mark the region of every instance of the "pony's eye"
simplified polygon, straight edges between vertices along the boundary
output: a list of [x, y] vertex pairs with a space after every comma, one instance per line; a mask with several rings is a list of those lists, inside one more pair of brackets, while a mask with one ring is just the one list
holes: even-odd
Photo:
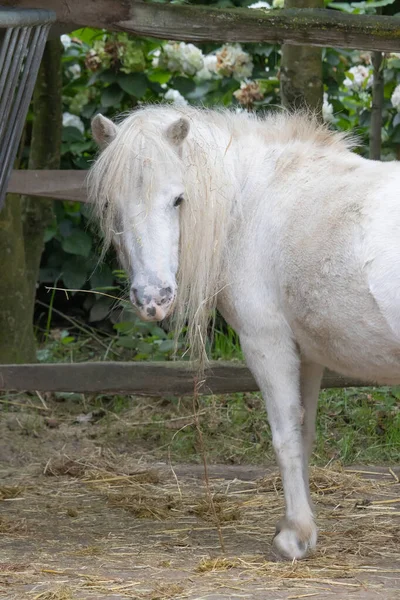
[[174, 207], [178, 207], [183, 201], [183, 195], [181, 195], [177, 197], [174, 202]]

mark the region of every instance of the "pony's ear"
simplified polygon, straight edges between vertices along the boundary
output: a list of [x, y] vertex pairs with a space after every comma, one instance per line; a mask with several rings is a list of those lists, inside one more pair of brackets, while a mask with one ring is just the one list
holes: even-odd
[[190, 127], [188, 119], [182, 117], [172, 123], [167, 129], [166, 134], [167, 139], [173, 144], [178, 146], [182, 144], [189, 132]]
[[117, 132], [117, 128], [115, 124], [109, 119], [98, 113], [92, 120], [91, 124], [92, 134], [94, 139], [98, 145], [101, 149], [105, 148], [116, 136]]

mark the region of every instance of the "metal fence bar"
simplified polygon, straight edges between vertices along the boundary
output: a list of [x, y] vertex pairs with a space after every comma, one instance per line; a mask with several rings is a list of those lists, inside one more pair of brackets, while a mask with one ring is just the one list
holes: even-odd
[[[12, 104], [14, 95], [16, 90], [29, 40], [29, 36], [30, 32], [29, 28], [17, 28], [12, 31], [12, 41], [8, 50], [5, 64], [1, 74], [0, 85], [1, 94], [0, 109], [0, 138], [1, 140], [5, 130], [9, 124], [8, 118], [6, 120], [7, 111]], [[2, 147], [0, 151], [6, 146], [2, 142]], [[2, 160], [0, 153], [0, 165]]]
[[42, 10], [5, 10], [0, 7], [0, 32], [4, 32], [0, 40], [0, 210], [3, 204], [8, 182], [16, 155], [25, 120], [50, 27], [55, 20], [55, 12]]

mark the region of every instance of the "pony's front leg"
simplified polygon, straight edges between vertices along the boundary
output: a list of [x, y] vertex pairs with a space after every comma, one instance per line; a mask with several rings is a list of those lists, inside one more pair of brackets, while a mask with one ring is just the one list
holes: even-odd
[[300, 390], [300, 358], [285, 324], [276, 323], [274, 327], [263, 328], [262, 333], [253, 331], [250, 335], [241, 333], [241, 342], [246, 361], [256, 380], [265, 399], [274, 448], [282, 477], [286, 507], [285, 516], [278, 525], [273, 544], [279, 555], [287, 559], [302, 558], [316, 545], [317, 533], [309, 498], [306, 450], [304, 446], [302, 428], [302, 410]]

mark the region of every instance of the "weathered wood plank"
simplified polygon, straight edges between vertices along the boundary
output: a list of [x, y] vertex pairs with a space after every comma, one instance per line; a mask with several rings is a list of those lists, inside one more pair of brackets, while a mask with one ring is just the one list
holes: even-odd
[[[88, 26], [104, 28], [111, 30], [122, 30], [143, 36], [197, 42], [207, 41], [232, 42], [267, 42], [336, 47], [386, 51], [398, 51], [400, 47], [400, 20], [395, 17], [385, 16], [344, 14], [338, 11], [321, 9], [290, 9], [266, 11], [242, 8], [224, 9], [207, 6], [191, 6], [172, 4], [146, 3], [133, 0], [100, 0], [83, 2], [79, 0], [41, 0], [40, 7], [54, 10], [59, 21], [71, 25], [71, 29], [80, 26]], [[18, 7], [37, 7], [37, 0], [3, 0], [4, 5]]]
[[[97, 362], [99, 363], [6, 365], [0, 365], [0, 390], [56, 391], [90, 393], [123, 393], [152, 396], [191, 395], [195, 386], [194, 371], [189, 368], [188, 363], [159, 362], [155, 363]], [[216, 394], [257, 391], [258, 387], [249, 370], [242, 364], [213, 362], [205, 374], [205, 381], [198, 390], [202, 394], [212, 393]], [[353, 379], [326, 372], [322, 384], [323, 388], [347, 387], [370, 384], [362, 384]]]
[[256, 10], [242, 9], [221, 9], [209, 7], [162, 4], [146, 4], [139, 2], [132, 4], [130, 19], [116, 24], [122, 29], [129, 30], [138, 35], [146, 35], [164, 39], [171, 39], [195, 42], [209, 41], [232, 42], [271, 42], [279, 44], [288, 43], [295, 45], [329, 46], [370, 50], [394, 51], [400, 48], [400, 20], [394, 17], [358, 15], [347, 14], [332, 10], [318, 9]]
[[72, 170], [13, 170], [8, 186], [8, 192], [13, 193], [33, 196], [46, 197], [61, 200], [67, 200], [84, 202], [88, 202], [85, 180], [88, 171]]

